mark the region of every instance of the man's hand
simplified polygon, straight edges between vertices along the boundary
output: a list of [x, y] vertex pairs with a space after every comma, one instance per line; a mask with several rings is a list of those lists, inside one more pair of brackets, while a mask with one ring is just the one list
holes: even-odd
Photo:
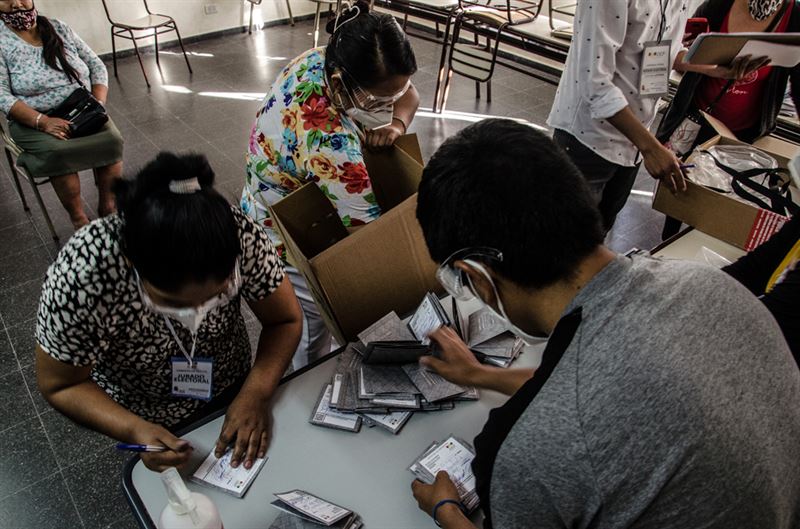
[[[414, 480], [411, 486], [413, 495], [422, 511], [430, 515], [438, 502], [447, 499], [452, 499], [460, 502], [458, 490], [446, 471], [439, 471], [436, 476], [433, 485], [428, 485], [418, 480]], [[437, 519], [441, 522], [443, 518], [458, 515], [463, 516], [461, 510], [455, 504], [445, 504], [439, 508], [437, 515]]]
[[680, 191], [686, 191], [686, 185], [683, 172], [680, 166], [680, 162], [674, 153], [662, 145], [656, 143], [651, 149], [643, 150], [642, 153], [645, 167], [652, 177], [662, 181], [673, 193]]
[[70, 122], [59, 118], [55, 118], [44, 116], [42, 116], [39, 123], [39, 127], [41, 131], [51, 135], [59, 139], [66, 140], [70, 137]]
[[251, 468], [255, 459], [265, 457], [270, 439], [270, 416], [266, 400], [259, 395], [241, 391], [229, 407], [215, 449], [215, 457], [222, 457], [229, 445], [234, 444], [231, 465], [236, 469], [243, 460], [245, 469]]
[[484, 369], [484, 367], [457, 334], [454, 330], [448, 327], [442, 327], [430, 334], [431, 340], [436, 343], [440, 351], [440, 359], [432, 356], [424, 356], [419, 360], [420, 364], [440, 375], [447, 380], [455, 384], [470, 386], [476, 385], [479, 373]]
[[136, 444], [164, 446], [169, 449], [162, 452], [149, 452], [140, 454], [140, 457], [147, 468], [154, 471], [160, 472], [170, 467], [180, 468], [188, 462], [193, 450], [193, 448], [189, 442], [176, 437], [165, 428], [155, 424], [143, 421], [142, 425], [136, 427], [132, 441]]
[[394, 144], [397, 139], [404, 134], [402, 126], [399, 125], [394, 122], [393, 123], [375, 130], [368, 130], [366, 134], [366, 140], [367, 146], [379, 148], [384, 147], [388, 147]]

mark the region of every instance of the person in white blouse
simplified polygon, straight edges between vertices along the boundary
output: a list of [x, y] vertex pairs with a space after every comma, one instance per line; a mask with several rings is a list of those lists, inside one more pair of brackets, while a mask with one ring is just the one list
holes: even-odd
[[[656, 115], [658, 96], [643, 88], [642, 64], [650, 45], [661, 44], [668, 53], [668, 65], [672, 65], [682, 48], [681, 41], [687, 19], [694, 11], [696, 0], [579, 0], [576, 11], [573, 38], [565, 67], [547, 123], [555, 129], [553, 140], [565, 150], [584, 175], [599, 205], [606, 231], [610, 230], [619, 211], [623, 208], [635, 180], [641, 160], [652, 177], [661, 180], [674, 191], [685, 189], [680, 163], [673, 153], [664, 147], [649, 130]], [[668, 66], [663, 73], [665, 82], [670, 70]]]

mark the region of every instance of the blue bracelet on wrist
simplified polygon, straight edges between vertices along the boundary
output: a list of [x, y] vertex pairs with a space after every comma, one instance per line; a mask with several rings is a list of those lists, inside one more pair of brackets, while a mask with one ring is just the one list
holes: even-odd
[[466, 510], [462, 502], [457, 500], [451, 499], [445, 499], [438, 502], [434, 507], [432, 511], [432, 516], [433, 520], [438, 527], [441, 527], [441, 525], [437, 519], [437, 512], [440, 507], [447, 504], [455, 504], [466, 516]]

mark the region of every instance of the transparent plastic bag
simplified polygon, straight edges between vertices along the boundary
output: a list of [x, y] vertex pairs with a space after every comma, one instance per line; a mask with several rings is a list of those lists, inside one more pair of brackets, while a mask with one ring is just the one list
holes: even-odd
[[723, 193], [734, 193], [731, 184], [732, 176], [716, 164], [718, 162], [738, 172], [742, 172], [754, 169], [774, 169], [778, 167], [777, 161], [772, 157], [753, 147], [742, 145], [716, 145], [711, 147], [705, 152], [697, 152], [692, 160], [695, 166], [689, 173], [690, 178], [695, 182]]

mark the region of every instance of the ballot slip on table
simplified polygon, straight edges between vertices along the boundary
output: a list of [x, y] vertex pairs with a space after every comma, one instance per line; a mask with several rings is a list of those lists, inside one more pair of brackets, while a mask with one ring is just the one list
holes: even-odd
[[203, 462], [191, 476], [193, 482], [215, 488], [241, 499], [246, 493], [265, 463], [266, 458], [257, 458], [250, 469], [246, 469], [243, 463], [234, 469], [230, 464], [233, 451], [230, 447], [221, 458], [217, 458], [212, 450]]
[[398, 434], [409, 420], [414, 413], [410, 411], [404, 412], [394, 412], [385, 414], [361, 413], [360, 414], [369, 426], [376, 426], [385, 429], [395, 435]]
[[470, 444], [459, 438], [451, 435], [441, 442], [435, 443], [427, 448], [409, 467], [410, 471], [425, 483], [430, 484], [434, 482], [436, 474], [441, 471], [446, 471], [458, 489], [461, 500], [468, 512], [472, 512], [477, 506], [479, 501], [476, 491], [476, 481], [470, 465], [475, 456], [474, 451]]
[[279, 501], [286, 505], [292, 510], [287, 512], [297, 512], [305, 518], [315, 520], [319, 523], [326, 526], [330, 526], [354, 513], [350, 510], [342, 507], [303, 490], [296, 490], [289, 491], [275, 494]]
[[[303, 518], [288, 511], [288, 507], [278, 505], [281, 503], [277, 500], [271, 504], [277, 509], [283, 510], [267, 529], [319, 529], [326, 527], [310, 519]], [[335, 529], [360, 529], [364, 526], [358, 515], [354, 513], [351, 518], [344, 519], [328, 527]]]
[[[226, 529], [248, 529], [270, 526], [280, 512], [270, 505], [274, 492], [296, 489], [307, 490], [327, 500], [359, 512], [366, 528], [382, 528], [415, 529], [433, 526], [429, 514], [419, 510], [410, 492], [411, 475], [406, 469], [407, 464], [418, 456], [425, 443], [419, 440], [442, 439], [451, 434], [470, 441], [481, 431], [490, 411], [506, 402], [507, 397], [492, 391], [482, 391], [481, 400], [476, 402], [460, 402], [456, 408], [447, 412], [418, 413], [405, 424], [400, 435], [390, 435], [377, 428], [363, 428], [359, 434], [314, 426], [308, 422], [309, 414], [317, 402], [322, 385], [331, 382], [337, 365], [335, 354], [290, 375], [279, 386], [272, 400], [272, 434], [266, 463], [245, 496], [240, 499], [214, 489], [187, 482], [189, 489], [208, 495], [218, 508]], [[167, 503], [159, 475], [146, 469], [138, 458], [132, 458], [124, 473], [124, 491], [142, 528], [155, 529], [155, 522]], [[224, 420], [224, 412], [219, 412], [180, 434], [196, 448], [187, 466], [190, 473], [214, 447]], [[543, 346], [526, 350], [517, 362], [520, 367], [535, 368], [538, 364]], [[471, 519], [480, 525], [480, 518], [477, 512]]]
[[395, 341], [411, 341], [415, 340], [413, 333], [394, 311], [392, 311], [366, 329], [357, 335], [362, 344], [366, 345], [372, 342]]
[[320, 397], [309, 421], [315, 425], [330, 428], [338, 429], [358, 433], [361, 426], [361, 418], [355, 415], [342, 413], [330, 407], [333, 384], [326, 384], [320, 394]]

